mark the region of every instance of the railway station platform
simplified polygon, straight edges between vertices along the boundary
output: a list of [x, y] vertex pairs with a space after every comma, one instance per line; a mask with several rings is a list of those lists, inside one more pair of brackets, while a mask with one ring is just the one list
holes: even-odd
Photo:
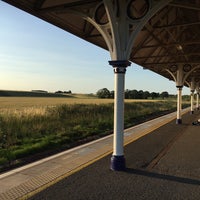
[[6, 173], [0, 174], [0, 200], [22, 199], [41, 200], [53, 200], [57, 199], [62, 200], [102, 200], [116, 199], [121, 200], [162, 199], [200, 199], [200, 126], [192, 125], [192, 122], [200, 118], [200, 111], [196, 111], [191, 115], [188, 109], [185, 109], [181, 126], [176, 124], [176, 113], [172, 113], [125, 130], [125, 145], [126, 171], [121, 172], [117, 171], [113, 171], [109, 169], [110, 160], [112, 152], [112, 135], [106, 137], [44, 159]]

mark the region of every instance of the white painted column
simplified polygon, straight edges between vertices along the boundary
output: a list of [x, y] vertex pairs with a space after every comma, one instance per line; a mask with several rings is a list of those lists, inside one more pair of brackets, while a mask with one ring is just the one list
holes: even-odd
[[182, 110], [182, 86], [178, 86], [180, 87], [177, 86], [177, 114], [176, 124], [182, 124], [182, 114], [181, 116]]
[[196, 87], [195, 84], [194, 76], [191, 81], [190, 87], [191, 95], [191, 112], [189, 113], [193, 114], [194, 112], [194, 96], [195, 88]]
[[115, 75], [115, 87], [114, 110], [114, 127], [113, 150], [113, 154], [111, 158], [111, 169], [114, 170], [120, 171], [125, 169], [126, 168], [124, 154], [124, 104], [124, 88], [126, 67], [130, 65], [131, 64], [130, 62], [125, 60], [126, 61], [121, 60], [123, 61], [109, 61], [109, 64], [113, 66]]
[[194, 112], [194, 90], [191, 90], [191, 112], [189, 113], [193, 114]]
[[182, 65], [179, 65], [177, 69], [176, 85], [177, 89], [177, 115], [176, 124], [182, 124], [182, 94], [183, 82], [184, 76], [183, 69]]
[[196, 107], [196, 109], [199, 110], [199, 92], [197, 92]]
[[114, 135], [114, 144], [113, 155], [121, 156], [124, 154], [123, 151], [123, 133], [122, 135], [124, 128], [124, 118], [123, 120], [124, 112], [124, 78], [125, 74], [123, 73], [115, 73], [115, 95], [114, 118], [114, 133], [117, 133], [115, 134]]

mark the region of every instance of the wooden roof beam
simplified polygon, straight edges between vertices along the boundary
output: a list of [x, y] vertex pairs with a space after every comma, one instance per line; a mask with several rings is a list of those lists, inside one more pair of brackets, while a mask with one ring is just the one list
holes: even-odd
[[160, 44], [154, 45], [149, 45], [143, 46], [140, 48], [151, 48], [162, 47], [163, 46], [168, 47], [173, 46], [180, 45], [180, 44], [185, 46], [188, 45], [200, 44], [200, 41], [197, 41], [193, 40], [195, 41], [191, 41], [185, 42], [183, 41], [175, 42], [168, 44], [164, 44], [158, 45]]
[[[155, 63], [151, 62], [153, 63], [144, 63], [144, 67], [145, 66], [151, 65], [149, 66], [154, 65], [166, 65], [164, 66], [171, 64], [187, 64], [188, 62], [163, 62], [159, 63], [160, 62], [153, 62]], [[199, 65], [200, 63], [200, 62], [196, 62], [192, 61], [194, 62], [189, 62], [189, 63], [189, 64], [194, 65], [195, 64]]]
[[197, 53], [190, 53], [186, 54], [182, 55], [184, 54], [180, 54], [166, 55], [160, 55], [152, 56], [154, 55], [150, 56], [139, 56], [133, 58], [135, 59], [139, 59], [152, 58], [156, 58], [171, 57], [180, 57], [187, 56], [196, 55], [200, 55], [200, 52], [195, 52]]
[[200, 23], [200, 21], [196, 21], [198, 22], [194, 22], [179, 24], [174, 24], [159, 26], [153, 26], [153, 28], [157, 29], [170, 28], [185, 27], [186, 26], [199, 25]]
[[200, 7], [196, 6], [196, 4], [186, 4], [180, 3], [182, 4], [176, 3], [169, 3], [170, 6], [182, 8], [194, 10], [200, 11]]
[[84, 5], [92, 3], [99, 2], [99, 0], [85, 0], [83, 1], [81, 0], [79, 1], [68, 3], [63, 4], [55, 6], [54, 6], [43, 8], [38, 9], [42, 12], [46, 12], [57, 11], [63, 11], [63, 9], [65, 9], [75, 7]]
[[42, 5], [44, 4], [46, 0], [38, 0], [37, 2], [36, 0], [35, 7], [37, 9], [41, 9]]

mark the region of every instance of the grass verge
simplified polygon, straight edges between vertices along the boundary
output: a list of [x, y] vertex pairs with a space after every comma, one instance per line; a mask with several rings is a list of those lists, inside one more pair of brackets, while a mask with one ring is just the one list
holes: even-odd
[[[78, 104], [68, 105], [64, 104], [53, 107], [47, 107], [42, 113], [28, 114], [22, 114], [18, 115], [14, 114], [5, 115], [5, 114], [0, 115], [0, 170], [2, 171], [40, 158], [81, 144], [104, 136], [112, 133], [113, 125], [113, 104]], [[124, 122], [125, 128], [132, 126], [175, 110], [176, 108], [176, 102], [161, 101], [159, 102], [137, 102], [125, 103]]]

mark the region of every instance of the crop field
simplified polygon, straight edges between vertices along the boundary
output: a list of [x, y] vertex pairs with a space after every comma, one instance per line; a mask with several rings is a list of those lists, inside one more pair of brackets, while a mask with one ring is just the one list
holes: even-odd
[[66, 98], [50, 97], [4, 97], [0, 97], [0, 113], [3, 114], [9, 114], [13, 113], [18, 114], [41, 114], [49, 107], [54, 107], [58, 105], [67, 104], [67, 105], [78, 104], [102, 104], [113, 103], [113, 99], [105, 99], [89, 98], [85, 98], [82, 96], [77, 96], [73, 97]]
[[[9, 109], [10, 108], [17, 108], [36, 107], [49, 106], [53, 106], [61, 104], [103, 104], [112, 103], [115, 101], [112, 99], [101, 99], [95, 98], [89, 97], [91, 98], [84, 97], [84, 95], [77, 95], [70, 97], [66, 98], [50, 97], [0, 97], [0, 106], [1, 110], [3, 108]], [[149, 100], [141, 99], [143, 100], [133, 99], [126, 99], [125, 102], [152, 102], [161, 101], [159, 100]]]
[[[28, 157], [40, 154], [49, 154], [49, 152], [64, 150], [91, 140], [96, 139], [111, 133], [113, 128], [113, 99], [99, 99], [82, 95], [75, 95], [74, 97], [60, 98], [55, 98], [47, 97], [43, 98], [37, 97], [0, 97], [0, 170], [3, 170], [12, 166], [23, 164], [24, 160]], [[146, 100], [126, 100], [125, 103], [124, 122], [125, 128], [129, 127], [172, 111], [176, 109], [176, 101]]]
[[[19, 114], [17, 115], [26, 114], [44, 114], [46, 108], [50, 107], [54, 107], [58, 105], [67, 104], [67, 105], [78, 104], [97, 104], [97, 105], [101, 104], [105, 104], [114, 103], [114, 99], [100, 99], [92, 97], [86, 95], [82, 95], [78, 94], [80, 95], [75, 95], [67, 97], [59, 97], [61, 98], [55, 97], [0, 97], [0, 114]], [[159, 100], [134, 100], [128, 99], [124, 101], [127, 102], [152, 102], [161, 101]]]

